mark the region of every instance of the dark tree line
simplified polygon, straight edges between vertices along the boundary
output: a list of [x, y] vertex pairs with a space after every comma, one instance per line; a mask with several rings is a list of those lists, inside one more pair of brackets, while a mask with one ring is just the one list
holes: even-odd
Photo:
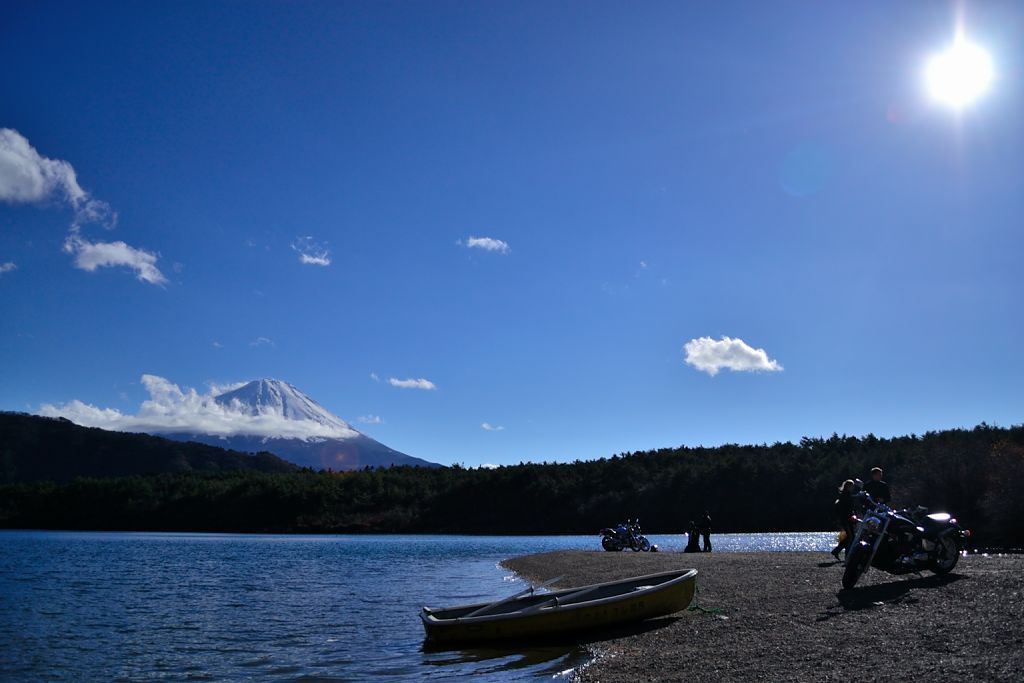
[[884, 468], [898, 504], [949, 510], [975, 532], [978, 545], [1024, 546], [1024, 426], [998, 428], [983, 424], [969, 430], [958, 429], [894, 438], [834, 436], [826, 439], [802, 439], [800, 443], [663, 449], [571, 463], [528, 463], [492, 469], [394, 467], [343, 473], [220, 468], [204, 471], [195, 469], [115, 478], [79, 478], [68, 483], [30, 482], [0, 486], [0, 526], [38, 528], [276, 532], [369, 532], [519, 534], [584, 534], [627, 517], [640, 517], [647, 532], [678, 532], [704, 509], [711, 510], [717, 532], [818, 530], [834, 528], [830, 507], [842, 479], [867, 476], [872, 465]]
[[249, 469], [268, 472], [285, 472], [299, 470], [297, 466], [269, 453], [248, 454], [192, 442], [180, 442], [145, 434], [123, 433], [79, 426], [63, 418], [50, 418], [10, 412], [0, 412], [0, 484], [43, 480], [66, 482], [81, 477], [112, 477], [170, 472], [213, 472]]

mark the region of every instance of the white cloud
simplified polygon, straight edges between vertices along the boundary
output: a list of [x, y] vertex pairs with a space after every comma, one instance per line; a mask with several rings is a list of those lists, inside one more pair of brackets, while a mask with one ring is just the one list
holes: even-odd
[[106, 242], [92, 242], [82, 236], [81, 229], [84, 224], [97, 223], [111, 230], [116, 225], [117, 215], [106, 202], [94, 198], [78, 184], [76, 172], [69, 162], [45, 157], [39, 154], [26, 138], [13, 129], [3, 128], [0, 132], [0, 201], [11, 203], [37, 203], [56, 201], [69, 205], [75, 211], [69, 234], [63, 245], [64, 251], [74, 256], [74, 266], [91, 273], [102, 267], [127, 267], [134, 271], [138, 280], [152, 284], [163, 285], [168, 281], [156, 265], [158, 257], [156, 253], [133, 247], [122, 241]]
[[260, 336], [250, 342], [249, 341], [249, 346], [254, 348], [267, 347], [275, 348], [276, 346], [275, 342], [271, 338]]
[[318, 255], [300, 254], [300, 262], [307, 265], [329, 266], [331, 262], [330, 258], [325, 255]]
[[90, 223], [101, 223], [110, 228], [116, 223], [117, 215], [107, 203], [94, 199], [79, 185], [75, 171], [69, 161], [50, 159], [39, 154], [26, 138], [13, 129], [1, 128], [0, 133], [0, 201], [11, 203], [37, 203], [55, 200], [69, 204], [75, 211], [74, 226]]
[[213, 348], [219, 349], [223, 348], [223, 344], [216, 340], [214, 340], [211, 344]]
[[328, 249], [322, 245], [314, 241], [311, 236], [298, 237], [295, 242], [291, 245], [292, 249], [298, 253], [300, 262], [309, 265], [328, 266], [331, 264], [330, 253]]
[[641, 260], [639, 264], [640, 268], [642, 269], [646, 269], [648, 266], [647, 262], [643, 260]]
[[134, 270], [138, 280], [152, 284], [163, 285], [168, 281], [156, 266], [157, 254], [129, 246], [124, 241], [108, 242], [90, 242], [81, 237], [77, 229], [73, 229], [71, 233], [64, 242], [64, 251], [75, 256], [75, 267], [92, 273], [98, 268], [124, 266]]
[[13, 262], [7, 262], [0, 264], [0, 274], [3, 274], [11, 272], [17, 269], [17, 265]]
[[478, 469], [497, 469], [501, 467], [501, 466], [497, 464], [487, 463], [483, 463], [478, 466]]
[[380, 380], [379, 376], [374, 372], [371, 372], [369, 376], [375, 382], [379, 382]]
[[777, 361], [769, 359], [767, 352], [763, 349], [754, 349], [741, 339], [724, 336], [717, 341], [709, 337], [703, 337], [690, 340], [684, 347], [686, 354], [685, 362], [699, 370], [714, 376], [722, 369], [737, 371], [780, 371], [784, 369]]
[[366, 424], [383, 424], [384, 420], [380, 416], [374, 415], [367, 415], [365, 416], [360, 416], [358, 419], [359, 422]]
[[502, 240], [488, 237], [476, 237], [470, 236], [465, 243], [466, 248], [476, 248], [499, 253], [506, 254], [510, 252], [510, 247], [508, 243]]
[[97, 223], [110, 230], [115, 229], [119, 215], [105, 202], [91, 198], [76, 205], [75, 218], [71, 228], [76, 229], [85, 224], [90, 223]]
[[436, 385], [432, 382], [426, 379], [406, 379], [402, 380], [394, 378], [389, 378], [388, 383], [392, 386], [405, 389], [411, 389], [432, 390], [436, 389]]
[[56, 198], [67, 202], [75, 206], [87, 200], [88, 196], [78, 183], [74, 169], [67, 161], [50, 159], [42, 156], [33, 148], [26, 138], [13, 129], [1, 128], [0, 133], [0, 200], [10, 203], [34, 203]]
[[208, 382], [210, 392], [213, 396], [217, 396], [234, 391], [248, 384], [248, 382], [242, 381], [238, 382], [222, 384], [217, 382]]
[[497, 426], [489, 424], [487, 421], [481, 424], [481, 429], [488, 431], [502, 431], [505, 429], [504, 426], [497, 425]]
[[77, 400], [61, 405], [45, 404], [40, 407], [39, 414], [52, 417], [64, 417], [80, 425], [120, 431], [160, 433], [207, 434], [222, 436], [248, 435], [266, 438], [296, 438], [305, 439], [354, 437], [357, 433], [352, 429], [308, 419], [298, 420], [286, 418], [280, 411], [267, 407], [258, 413], [236, 401], [229, 404], [218, 403], [215, 398], [223, 392], [224, 387], [212, 386], [209, 393], [201, 394], [190, 388], [183, 390], [163, 377], [143, 374], [141, 381], [150, 396], [133, 416], [112, 408], [100, 408]]

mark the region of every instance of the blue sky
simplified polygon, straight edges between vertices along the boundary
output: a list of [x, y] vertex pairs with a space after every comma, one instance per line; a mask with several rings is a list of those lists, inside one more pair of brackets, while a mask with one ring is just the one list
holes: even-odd
[[[717, 3], [29, 3], [6, 6], [0, 33], [0, 123], [12, 161], [45, 170], [33, 186], [0, 176], [0, 409], [33, 411], [74, 400], [131, 414], [148, 396], [140, 377], [153, 374], [185, 388], [264, 377], [286, 379], [365, 432], [400, 451], [439, 462], [488, 463], [589, 458], [654, 447], [787, 440], [838, 433], [890, 435], [977, 424], [1022, 422], [1024, 251], [1022, 38], [1024, 7], [1016, 3], [748, 3], [726, 7]], [[922, 76], [927, 57], [951, 43], [958, 18], [967, 35], [990, 52], [996, 73], [989, 93], [957, 112], [929, 100]], [[395, 387], [389, 380], [427, 379], [434, 389]]]

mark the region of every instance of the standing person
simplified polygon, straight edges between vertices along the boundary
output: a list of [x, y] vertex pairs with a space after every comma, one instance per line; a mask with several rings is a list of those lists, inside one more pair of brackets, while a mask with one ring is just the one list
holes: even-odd
[[836, 547], [830, 552], [836, 559], [840, 560], [840, 552], [849, 546], [852, 541], [854, 533], [853, 525], [850, 519], [853, 514], [854, 506], [853, 490], [855, 482], [848, 479], [841, 484], [838, 497], [834, 503], [834, 512], [840, 531], [840, 539]]
[[711, 528], [711, 519], [708, 511], [705, 510], [702, 517], [699, 522], [698, 529], [703, 538], [703, 552], [711, 552], [712, 549], [710, 540]]
[[865, 484], [864, 489], [876, 502], [890, 503], [891, 499], [891, 492], [888, 484], [882, 480], [883, 470], [879, 467], [874, 467], [871, 471], [871, 480]]
[[689, 553], [694, 552], [702, 552], [699, 543], [699, 536], [697, 526], [695, 522], [691, 520], [689, 523], [687, 532], [688, 536], [688, 542], [683, 552]]

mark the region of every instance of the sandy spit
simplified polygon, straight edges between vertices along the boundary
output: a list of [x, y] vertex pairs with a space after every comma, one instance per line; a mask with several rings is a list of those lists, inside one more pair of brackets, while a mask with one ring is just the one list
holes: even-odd
[[853, 591], [841, 591], [841, 567], [826, 553], [712, 553], [706, 554], [561, 551], [508, 559], [501, 564], [536, 583], [564, 573], [557, 587], [569, 587], [691, 566], [699, 570], [697, 604], [708, 611], [692, 610], [645, 623], [632, 631], [588, 640], [596, 661], [578, 672], [578, 680], [635, 683], [642, 681], [744, 681], [953, 680], [1020, 681], [1024, 676], [1024, 556], [963, 557], [954, 572], [944, 577], [928, 574], [895, 576], [872, 569]]

